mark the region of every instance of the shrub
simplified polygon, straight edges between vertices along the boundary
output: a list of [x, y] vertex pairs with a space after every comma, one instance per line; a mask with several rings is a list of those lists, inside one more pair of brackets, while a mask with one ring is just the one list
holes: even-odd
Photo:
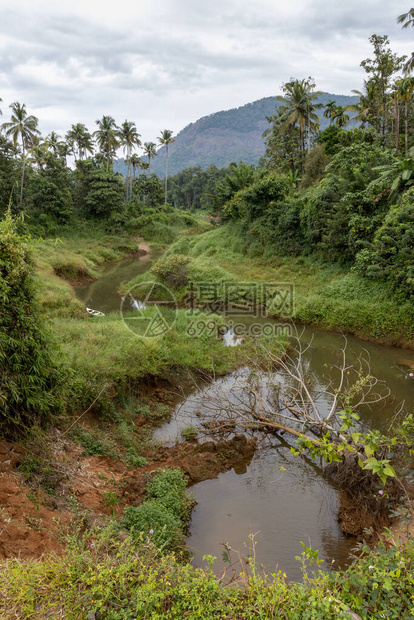
[[191, 441], [196, 439], [198, 435], [198, 431], [196, 427], [193, 425], [189, 425], [181, 429], [181, 435], [185, 441]]
[[383, 223], [377, 231], [370, 249], [365, 248], [357, 255], [355, 269], [358, 273], [372, 277], [378, 277], [386, 279], [396, 291], [407, 297], [411, 297], [414, 293], [414, 232], [413, 228], [414, 218], [414, 194], [412, 189], [405, 196], [401, 205], [392, 206]]
[[132, 534], [137, 541], [149, 537], [156, 546], [165, 550], [173, 550], [185, 544], [180, 520], [161, 504], [157, 501], [151, 500], [145, 502], [138, 507], [127, 507], [124, 512], [124, 517], [122, 520], [122, 526]]
[[49, 337], [39, 316], [34, 291], [31, 254], [28, 248], [28, 238], [18, 232], [17, 223], [8, 211], [4, 220], [0, 222], [0, 428], [9, 430], [19, 425], [21, 429], [32, 425], [35, 419], [44, 422], [49, 416], [53, 407], [57, 408], [60, 404], [59, 399], [60, 387], [63, 375], [52, 360]]
[[170, 287], [177, 288], [181, 286], [185, 286], [188, 282], [188, 278], [190, 258], [179, 254], [173, 254], [157, 261], [152, 268], [152, 272]]
[[138, 507], [129, 507], [125, 509], [124, 517], [121, 521], [122, 526], [131, 532], [136, 539], [140, 540], [144, 537], [151, 537], [152, 542], [164, 550], [182, 550], [184, 546], [184, 534], [194, 501], [185, 493], [186, 480], [183, 474], [179, 469], [173, 470], [169, 469], [163, 470], [159, 469], [152, 480], [148, 485], [147, 492], [149, 499]]

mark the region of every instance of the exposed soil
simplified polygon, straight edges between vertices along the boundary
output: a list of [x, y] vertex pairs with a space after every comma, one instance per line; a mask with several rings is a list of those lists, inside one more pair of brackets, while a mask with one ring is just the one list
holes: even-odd
[[150, 247], [148, 243], [144, 241], [139, 240], [138, 249], [138, 254], [142, 256], [150, 253]]
[[65, 529], [80, 512], [87, 511], [87, 517], [90, 522], [101, 520], [103, 516], [119, 515], [127, 505], [137, 506], [144, 500], [148, 476], [159, 468], [170, 467], [182, 469], [189, 479], [189, 484], [216, 477], [221, 473], [234, 467], [243, 466], [254, 454], [255, 442], [240, 435], [227, 441], [199, 443], [187, 442], [169, 447], [159, 447], [147, 453], [148, 465], [142, 468], [129, 468], [121, 461], [106, 457], [88, 456], [82, 447], [69, 440], [61, 430], [53, 429], [49, 435], [59, 476], [59, 484], [52, 495], [29, 486], [24, 475], [17, 469], [25, 454], [25, 448], [4, 441], [0, 442], [0, 558], [18, 557], [35, 558], [46, 552], [60, 552], [63, 547], [61, 537]]

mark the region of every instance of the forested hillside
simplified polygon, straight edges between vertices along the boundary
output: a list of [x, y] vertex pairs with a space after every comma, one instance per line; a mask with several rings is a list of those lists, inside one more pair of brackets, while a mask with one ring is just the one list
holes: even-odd
[[[169, 147], [169, 174], [175, 174], [189, 167], [200, 166], [204, 170], [211, 164], [221, 167], [227, 166], [232, 162], [242, 161], [256, 165], [265, 152], [263, 133], [269, 126], [266, 117], [274, 114], [281, 104], [275, 97], [267, 97], [240, 107], [225, 111], [220, 111], [202, 118], [187, 126], [178, 133], [174, 141]], [[335, 100], [337, 105], [344, 107], [359, 101], [357, 96], [335, 95], [323, 92], [317, 101], [325, 106], [330, 100]], [[161, 147], [158, 151], [158, 156], [151, 161], [151, 171], [161, 177], [165, 176], [165, 147]], [[126, 174], [126, 165], [122, 157], [114, 166], [114, 171]], [[321, 129], [327, 128], [329, 122], [320, 112]]]

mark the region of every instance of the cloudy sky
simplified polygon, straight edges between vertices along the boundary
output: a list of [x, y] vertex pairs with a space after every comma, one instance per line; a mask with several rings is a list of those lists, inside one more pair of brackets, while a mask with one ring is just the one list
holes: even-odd
[[233, 108], [264, 97], [279, 94], [281, 83], [292, 77], [302, 78], [312, 75], [319, 89], [338, 94], [349, 94], [352, 88], [362, 88], [364, 73], [359, 61], [372, 55], [368, 38], [372, 33], [389, 35], [392, 50], [401, 54], [411, 54], [414, 29], [402, 30], [396, 23], [397, 15], [408, 11], [412, 4], [406, 0], [77, 0], [0, 0], [0, 93], [4, 118], [8, 116], [7, 106], [14, 101], [25, 102], [29, 112], [38, 116], [43, 134], [53, 130], [63, 135], [72, 123], [84, 122], [92, 132], [95, 128], [95, 121], [104, 114], [112, 115], [119, 124], [126, 119], [135, 121], [144, 141], [155, 141], [161, 129], [168, 128], [176, 133], [189, 123], [215, 111]]

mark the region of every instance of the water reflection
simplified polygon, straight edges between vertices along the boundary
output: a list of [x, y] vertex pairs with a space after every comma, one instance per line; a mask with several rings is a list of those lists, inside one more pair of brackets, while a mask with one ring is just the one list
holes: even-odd
[[131, 280], [138, 275], [146, 272], [157, 258], [160, 253], [152, 253], [151, 256], [147, 255], [140, 257], [132, 257], [104, 265], [100, 268], [101, 278], [96, 281], [83, 286], [75, 287], [76, 296], [87, 306], [107, 314], [120, 311], [121, 301], [119, 290], [122, 284]]
[[[290, 453], [291, 440], [285, 436], [264, 441], [249, 465], [244, 463], [237, 470], [221, 474], [218, 479], [200, 483], [192, 488], [198, 504], [193, 514], [189, 544], [194, 550], [194, 562], [196, 566], [203, 565], [202, 556], [206, 554], [216, 555], [218, 559], [215, 565], [216, 572], [220, 573], [225, 567], [222, 556], [224, 541], [242, 552], [250, 534], [257, 532], [257, 560], [271, 572], [278, 567], [287, 573], [289, 579], [301, 579], [300, 565], [294, 558], [301, 553], [301, 541], [319, 551], [319, 555], [324, 561], [323, 567], [328, 569], [346, 565], [355, 541], [343, 536], [336, 521], [337, 505], [337, 492], [321, 474], [320, 463], [308, 459], [296, 457]], [[362, 352], [369, 361], [371, 373], [384, 381], [390, 389], [390, 395], [381, 403], [375, 406], [360, 408], [361, 425], [364, 429], [388, 427], [400, 402], [405, 401], [407, 409], [411, 409], [414, 401], [414, 383], [404, 369], [414, 365], [414, 353], [364, 342], [348, 336], [348, 361], [356, 364]], [[245, 368], [201, 388], [181, 404], [171, 422], [157, 431], [158, 439], [173, 441], [179, 436], [180, 428], [188, 424], [200, 425], [200, 413], [209, 409], [212, 395], [222, 394], [223, 410], [229, 398], [234, 400], [234, 386], [245, 379], [250, 370]], [[313, 339], [311, 348], [307, 352], [305, 361], [314, 377], [314, 388], [323, 391], [331, 376], [344, 342], [343, 336], [306, 328], [302, 335], [303, 342], [308, 343]], [[330, 399], [321, 397], [318, 406], [325, 412], [330, 405]], [[273, 378], [283, 382], [283, 373], [278, 371]]]

